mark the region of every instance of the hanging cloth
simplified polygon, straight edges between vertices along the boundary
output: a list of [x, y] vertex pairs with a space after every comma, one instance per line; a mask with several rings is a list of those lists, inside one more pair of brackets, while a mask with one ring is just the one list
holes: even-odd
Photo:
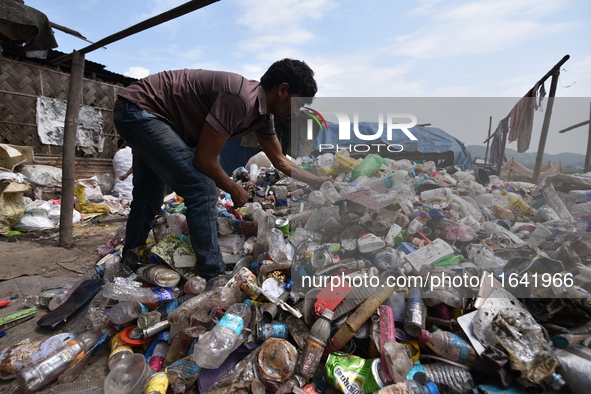
[[530, 143], [533, 125], [533, 121], [535, 106], [535, 98], [536, 92], [532, 88], [513, 108], [510, 114], [510, 121], [508, 141], [510, 143], [517, 140], [518, 152], [522, 153], [528, 150]]

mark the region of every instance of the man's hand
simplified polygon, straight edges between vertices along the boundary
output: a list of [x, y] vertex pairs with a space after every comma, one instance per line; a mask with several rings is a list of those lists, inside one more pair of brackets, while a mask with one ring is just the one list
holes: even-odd
[[244, 189], [242, 187], [238, 186], [234, 192], [230, 193], [232, 200], [233, 203], [235, 208], [245, 205], [250, 197], [249, 193]]
[[310, 186], [315, 189], [319, 189], [321, 185], [325, 182], [329, 181], [333, 181], [334, 180], [330, 177], [326, 176], [316, 176], [314, 180], [313, 178], [309, 183]]

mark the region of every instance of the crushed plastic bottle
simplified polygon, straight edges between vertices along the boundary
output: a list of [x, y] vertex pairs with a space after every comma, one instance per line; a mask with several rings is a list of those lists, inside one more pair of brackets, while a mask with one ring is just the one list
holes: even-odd
[[179, 273], [167, 267], [160, 265], [151, 265], [153, 264], [141, 267], [137, 270], [137, 274], [141, 279], [150, 284], [155, 285], [161, 287], [168, 288], [176, 286], [179, 282], [181, 278]]
[[225, 360], [234, 348], [238, 339], [244, 328], [250, 321], [251, 313], [251, 306], [247, 303], [238, 303], [233, 305], [229, 308], [224, 316], [213, 329], [202, 337], [195, 346], [193, 357], [194, 362], [201, 368], [212, 369], [218, 368]]

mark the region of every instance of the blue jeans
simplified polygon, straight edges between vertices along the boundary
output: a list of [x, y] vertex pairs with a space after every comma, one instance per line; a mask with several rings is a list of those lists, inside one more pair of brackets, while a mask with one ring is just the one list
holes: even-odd
[[136, 105], [127, 101], [123, 110], [114, 111], [113, 117], [116, 128], [120, 135], [133, 150], [133, 199], [127, 225], [124, 251], [145, 244], [155, 216], [159, 214], [167, 184], [178, 194], [183, 197], [187, 210], [186, 214], [191, 242], [197, 258], [195, 269], [197, 274], [207, 279], [225, 272], [225, 267], [219, 247], [217, 235], [216, 221], [218, 214], [217, 206], [217, 188], [213, 180], [199, 171], [192, 165], [193, 153], [168, 122], [141, 109]]
[[260, 151], [260, 149], [256, 148], [241, 147], [241, 142], [242, 138], [228, 139], [220, 155], [220, 164], [225, 172], [230, 176], [232, 176], [233, 172], [236, 168], [245, 166], [250, 158]]

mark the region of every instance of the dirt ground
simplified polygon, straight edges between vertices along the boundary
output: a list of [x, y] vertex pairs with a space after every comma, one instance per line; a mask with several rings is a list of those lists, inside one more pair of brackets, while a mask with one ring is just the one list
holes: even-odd
[[[115, 232], [124, 222], [126, 218], [109, 218], [105, 220], [78, 225], [73, 229], [73, 245], [68, 248], [59, 247], [59, 229], [32, 232], [8, 237], [0, 237], [0, 300], [6, 300], [19, 296], [7, 306], [0, 309], [0, 318], [4, 317], [24, 309], [19, 299], [28, 294], [37, 294], [48, 289], [61, 287], [71, 278], [75, 278], [91, 269], [99, 259], [96, 249], [104, 243], [110, 233]], [[36, 317], [6, 330], [6, 335], [0, 339], [0, 349], [26, 341], [45, 339], [58, 333], [67, 331], [75, 321], [67, 322], [55, 330], [45, 329], [37, 326], [36, 322], [49, 311], [38, 307]], [[104, 348], [95, 356], [83, 373], [85, 379], [97, 378], [103, 380], [107, 373], [106, 360], [108, 356], [108, 349]], [[0, 393], [5, 391], [13, 380], [0, 381]]]

